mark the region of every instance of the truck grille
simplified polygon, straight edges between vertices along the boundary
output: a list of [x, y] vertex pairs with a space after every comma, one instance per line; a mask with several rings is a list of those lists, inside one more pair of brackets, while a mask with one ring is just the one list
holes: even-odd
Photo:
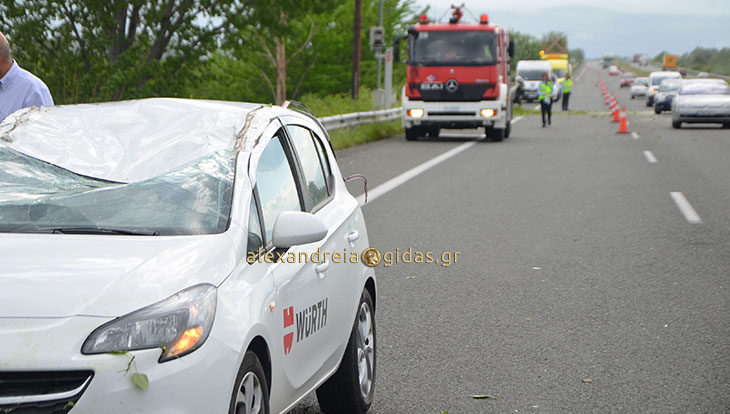
[[93, 377], [93, 371], [39, 371], [35, 372], [0, 372], [0, 411], [4, 414], [16, 414], [35, 413], [46, 414], [65, 413], [69, 411], [82, 395]]
[[455, 92], [449, 92], [446, 90], [420, 90], [420, 84], [409, 84], [410, 88], [419, 90], [423, 101], [438, 101], [442, 102], [447, 101], [481, 101], [487, 90], [495, 88], [496, 84], [492, 83], [488, 83], [484, 84], [460, 84]]

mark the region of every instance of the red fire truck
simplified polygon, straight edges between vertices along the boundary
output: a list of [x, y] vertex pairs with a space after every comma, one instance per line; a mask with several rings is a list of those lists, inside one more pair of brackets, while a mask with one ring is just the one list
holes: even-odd
[[409, 41], [407, 80], [402, 96], [403, 114], [403, 124], [407, 140], [415, 140], [422, 136], [438, 136], [441, 129], [485, 128], [487, 137], [497, 142], [509, 136], [511, 127], [513, 91], [511, 87], [510, 59], [514, 54], [514, 43], [509, 40], [507, 32], [498, 26], [489, 24], [488, 16], [484, 13], [477, 23], [462, 23], [462, 7], [452, 6], [452, 15], [448, 23], [433, 23], [425, 16], [421, 16], [419, 23], [409, 28], [407, 37]]

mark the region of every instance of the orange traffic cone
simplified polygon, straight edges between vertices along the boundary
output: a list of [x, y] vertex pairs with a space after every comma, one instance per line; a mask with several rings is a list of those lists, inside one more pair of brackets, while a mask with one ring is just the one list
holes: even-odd
[[625, 106], [623, 106], [620, 115], [620, 123], [618, 133], [629, 133], [628, 127], [628, 123], [625, 111]]
[[615, 103], [612, 107], [612, 111], [613, 118], [612, 122], [617, 123], [615, 122], [620, 122], [620, 113], [618, 105], [618, 103]]

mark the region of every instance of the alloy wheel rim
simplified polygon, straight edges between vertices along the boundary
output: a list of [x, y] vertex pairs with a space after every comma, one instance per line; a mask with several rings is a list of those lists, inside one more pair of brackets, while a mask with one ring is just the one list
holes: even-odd
[[374, 372], [374, 337], [371, 311], [367, 303], [362, 303], [358, 315], [358, 338], [357, 345], [358, 365], [359, 383], [362, 396], [366, 401], [369, 398], [372, 387]]
[[254, 372], [248, 372], [242, 379], [238, 387], [235, 406], [235, 414], [256, 414], [263, 413], [262, 407], [263, 393], [260, 381]]

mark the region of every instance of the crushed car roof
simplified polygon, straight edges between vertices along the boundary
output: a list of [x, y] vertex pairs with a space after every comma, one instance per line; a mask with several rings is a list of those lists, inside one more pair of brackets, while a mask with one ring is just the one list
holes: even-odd
[[19, 111], [7, 117], [0, 125], [0, 144], [82, 175], [115, 182], [133, 182], [142, 181], [174, 170], [190, 162], [222, 150], [235, 150], [241, 133], [247, 129], [255, 109], [262, 108], [260, 104], [168, 98], [152, 98], [128, 101], [33, 108]]

